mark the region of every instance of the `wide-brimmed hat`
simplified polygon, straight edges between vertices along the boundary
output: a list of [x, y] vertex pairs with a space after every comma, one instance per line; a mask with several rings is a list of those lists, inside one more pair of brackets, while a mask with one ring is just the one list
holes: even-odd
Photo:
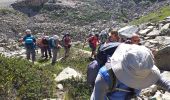
[[154, 65], [154, 62], [152, 53], [149, 49], [144, 46], [141, 46], [133, 44], [120, 44], [114, 53], [111, 58], [111, 63], [112, 69], [114, 72], [118, 80], [125, 84], [126, 85], [132, 88], [138, 89], [142, 89], [151, 86], [151, 85], [156, 83], [160, 77], [160, 72], [158, 68]]

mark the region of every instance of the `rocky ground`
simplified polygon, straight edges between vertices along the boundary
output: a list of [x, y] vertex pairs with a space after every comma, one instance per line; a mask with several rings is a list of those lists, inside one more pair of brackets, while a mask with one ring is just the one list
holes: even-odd
[[[54, 5], [54, 7], [59, 7], [52, 11], [44, 10], [32, 16], [29, 16], [20, 12], [13, 10], [5, 10], [7, 9], [0, 10], [0, 52], [5, 54], [7, 56], [20, 56], [25, 57], [25, 49], [18, 46], [18, 39], [22, 37], [25, 29], [29, 28], [33, 30], [33, 34], [37, 36], [37, 33], [41, 33], [52, 34], [57, 34], [61, 36], [66, 31], [70, 32], [73, 36], [75, 41], [81, 40], [80, 41], [84, 40], [85, 34], [94, 30], [98, 32], [102, 30], [108, 30], [106, 29], [113, 26], [118, 27], [120, 34], [125, 37], [131, 37], [133, 32], [127, 33], [131, 30], [137, 30], [142, 40], [142, 44], [149, 48], [158, 50], [155, 56], [157, 65], [160, 69], [165, 70], [170, 70], [169, 65], [170, 53], [170, 17], [168, 17], [164, 20], [158, 23], [147, 23], [137, 26], [128, 26], [121, 28], [124, 24], [119, 25], [116, 21], [110, 20], [106, 20], [104, 19], [90, 22], [86, 22], [86, 19], [82, 22], [76, 19], [78, 14], [83, 14], [78, 9], [84, 6], [92, 7], [88, 4], [83, 2], [84, 0], [78, 1], [80, 0], [59, 0], [54, 4], [47, 4], [47, 7]], [[146, 100], [150, 98], [155, 98], [158, 100], [170, 100], [170, 94], [159, 88], [160, 87], [152, 86], [149, 88], [143, 90], [142, 95]], [[139, 10], [132, 9], [142, 14], [148, 13], [151, 10], [156, 9], [165, 4], [168, 4], [169, 0], [165, 0], [165, 1], [158, 4], [156, 3], [148, 8], [148, 10], [144, 11], [145, 7], [139, 11]], [[109, 0], [98, 0], [97, 4], [102, 5], [102, 11], [109, 10], [115, 2], [108, 4]], [[58, 84], [59, 93], [55, 94], [60, 98], [56, 100], [62, 100], [63, 98], [64, 90], [62, 84]], [[139, 2], [135, 3], [130, 0], [129, 1], [125, 0], [118, 0], [120, 1], [115, 0], [117, 5], [115, 6], [120, 6], [120, 2], [127, 3], [131, 1], [132, 2], [128, 4], [140, 5], [138, 9], [143, 6]], [[137, 17], [141, 14], [133, 12], [132, 16], [128, 16], [129, 20]], [[162, 75], [169, 80], [170, 73], [167, 71], [163, 72], [162, 71]], [[6, 4], [7, 0], [0, 0], [0, 4], [4, 5], [4, 1], [6, 6], [7, 6], [15, 0], [13, 0], [7, 3]], [[70, 77], [70, 71], [66, 72], [65, 77]], [[115, 13], [117, 13], [120, 9], [115, 9]], [[115, 19], [120, 16], [113, 16], [113, 19]], [[69, 13], [73, 10], [77, 11], [73, 13]], [[69, 9], [70, 12], [64, 12]], [[126, 9], [130, 5], [126, 5]], [[125, 9], [121, 10], [125, 12]], [[64, 14], [66, 16], [60, 16]], [[85, 53], [89, 54], [89, 52], [85, 52]], [[56, 77], [60, 77], [57, 74]], [[59, 19], [56, 19], [56, 15], [57, 17]], [[84, 52], [83, 50], [79, 51]], [[57, 14], [54, 16], [52, 15]], [[95, 9], [97, 8], [92, 8]]]

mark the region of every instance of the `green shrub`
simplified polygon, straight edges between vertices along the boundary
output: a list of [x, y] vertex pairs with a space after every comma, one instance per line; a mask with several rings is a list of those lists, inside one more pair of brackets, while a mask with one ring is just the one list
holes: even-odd
[[52, 96], [55, 88], [54, 86], [55, 86], [54, 78], [52, 72], [44, 68], [44, 66], [42, 67], [37, 65], [33, 65], [28, 61], [24, 60], [20, 58], [15, 58], [11, 57], [11, 58], [6, 57], [1, 54], [0, 57], [0, 97], [5, 97], [9, 99], [13, 97], [13, 98], [22, 99], [29, 99], [34, 100], [46, 98]]
[[73, 78], [71, 79], [66, 80], [62, 82], [61, 83], [65, 86], [63, 87], [67, 87], [66, 92], [67, 90], [67, 94], [65, 96], [65, 100], [89, 100], [91, 94], [90, 90], [91, 91], [89, 86], [88, 85], [83, 79]]

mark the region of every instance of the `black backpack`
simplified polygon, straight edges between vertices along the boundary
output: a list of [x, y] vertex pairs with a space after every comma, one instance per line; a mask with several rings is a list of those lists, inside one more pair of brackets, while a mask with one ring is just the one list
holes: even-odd
[[87, 67], [87, 80], [88, 84], [91, 84], [89, 85], [94, 86], [95, 80], [99, 70], [102, 66], [104, 66], [108, 59], [108, 57], [111, 57], [114, 52], [119, 45], [121, 43], [117, 42], [115, 42], [113, 43], [101, 44], [99, 48], [97, 53], [96, 60], [93, 61], [89, 63], [89, 65]]
[[103, 67], [101, 66], [105, 65], [106, 61], [107, 63], [108, 58], [112, 56], [116, 49], [121, 43], [119, 42], [110, 42], [112, 43], [102, 44], [101, 44], [98, 50], [97, 54], [96, 59], [100, 67]]

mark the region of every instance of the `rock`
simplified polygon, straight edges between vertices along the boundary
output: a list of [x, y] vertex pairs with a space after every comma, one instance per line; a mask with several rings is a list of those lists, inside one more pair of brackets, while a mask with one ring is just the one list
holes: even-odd
[[152, 100], [162, 100], [162, 93], [159, 91], [157, 91], [155, 95], [150, 99]]
[[148, 26], [147, 29], [153, 29], [155, 27], [153, 26]]
[[170, 81], [170, 72], [168, 71], [163, 71], [161, 74], [161, 76], [165, 79]]
[[164, 30], [166, 30], [170, 28], [170, 23], [168, 23], [164, 25], [161, 29], [161, 31]]
[[155, 61], [158, 68], [162, 70], [170, 71], [170, 60], [169, 62], [170, 56], [170, 45], [167, 46], [159, 50], [155, 55]]
[[45, 99], [42, 100], [57, 100], [59, 99], [51, 98], [47, 98]]
[[153, 30], [151, 29], [143, 29], [145, 30], [140, 30], [139, 33], [140, 35], [145, 36], [150, 32]]
[[154, 30], [147, 34], [148, 37], [154, 38], [160, 34], [160, 31], [158, 30]]
[[64, 89], [62, 84], [58, 84], [57, 87], [59, 90], [63, 90]]
[[138, 32], [139, 28], [136, 26], [128, 26], [124, 27], [119, 30], [118, 31], [118, 32], [120, 36], [121, 37], [126, 39], [127, 38], [131, 38], [134, 33]]
[[0, 53], [4, 52], [6, 50], [2, 47], [0, 47]]
[[165, 92], [162, 97], [163, 100], [170, 100], [170, 93], [169, 92]]
[[80, 79], [81, 76], [82, 75], [73, 69], [69, 67], [66, 68], [61, 72], [59, 74], [55, 79], [57, 82], [61, 81], [74, 77], [74, 78], [79, 77]]
[[148, 88], [142, 89], [141, 93], [139, 94], [141, 95], [145, 95], [143, 96], [149, 97], [156, 93], [157, 91], [157, 86], [155, 85], [153, 85]]

